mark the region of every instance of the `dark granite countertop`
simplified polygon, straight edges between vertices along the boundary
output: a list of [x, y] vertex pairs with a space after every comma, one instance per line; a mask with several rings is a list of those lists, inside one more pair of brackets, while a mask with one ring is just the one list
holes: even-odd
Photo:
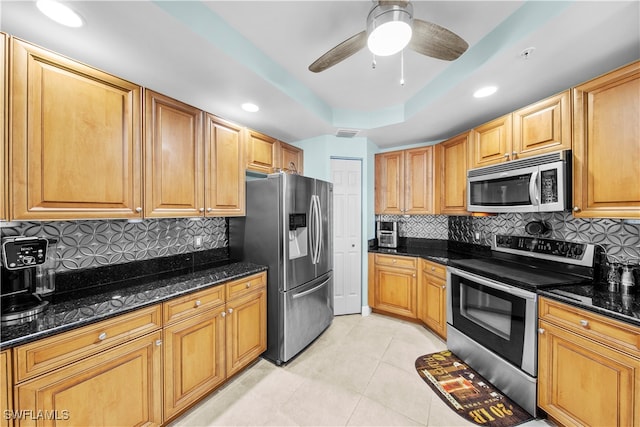
[[[581, 281], [584, 283], [537, 289], [537, 294], [556, 300], [599, 314], [638, 326], [640, 326], [640, 292], [637, 288], [635, 294], [622, 296], [619, 292], [614, 293], [608, 292], [606, 284], [589, 281]], [[398, 247], [393, 249], [376, 247], [374, 240], [369, 247], [369, 252], [419, 257], [445, 265], [455, 264], [455, 260], [464, 259], [485, 258], [493, 256], [489, 247], [442, 240], [401, 238]]]
[[10, 326], [3, 326], [0, 335], [0, 346], [2, 350], [110, 318], [186, 294], [225, 283], [225, 282], [264, 271], [268, 267], [245, 262], [230, 262], [215, 267], [155, 280], [143, 281], [139, 284], [122, 286], [108, 286], [99, 291], [92, 292], [88, 295], [78, 291], [81, 296], [52, 301], [45, 311], [29, 322]]
[[640, 296], [637, 292], [630, 295], [623, 295], [619, 292], [608, 292], [606, 285], [600, 284], [582, 284], [584, 285], [566, 286], [555, 288], [540, 290], [539, 295], [543, 296], [581, 308], [595, 313], [638, 326], [640, 326]]

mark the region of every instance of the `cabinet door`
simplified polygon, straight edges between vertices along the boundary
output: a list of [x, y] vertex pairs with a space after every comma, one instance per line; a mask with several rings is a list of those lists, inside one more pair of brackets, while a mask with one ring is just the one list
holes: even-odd
[[446, 339], [446, 281], [427, 274], [422, 280], [425, 280], [424, 289], [426, 296], [426, 302], [424, 306], [424, 323], [442, 338]]
[[570, 93], [568, 90], [516, 111], [513, 114], [513, 152], [517, 153], [512, 159], [542, 154], [565, 149], [571, 149], [571, 108]]
[[417, 294], [417, 279], [415, 270], [401, 269], [400, 268], [376, 266], [375, 285], [375, 308], [387, 312], [410, 318], [417, 318], [416, 306]]
[[567, 331], [544, 321], [539, 321], [540, 331], [538, 343], [538, 405], [557, 421], [564, 425], [605, 426], [633, 426], [640, 424], [640, 359], [634, 358], [576, 334]]
[[145, 123], [146, 129], [145, 144], [145, 217], [153, 217], [201, 216], [204, 206], [204, 195], [202, 111], [153, 91], [145, 90]]
[[[156, 332], [128, 342], [122, 345], [18, 385], [15, 389], [16, 404], [19, 408], [31, 410], [34, 414], [41, 413], [57, 418], [55, 425], [97, 426], [142, 426], [161, 425], [162, 419], [161, 333]], [[28, 417], [20, 420], [20, 427], [36, 425], [35, 417]], [[52, 420], [48, 422], [39, 425], [54, 425]]]
[[404, 154], [405, 160], [404, 183], [404, 214], [433, 214], [433, 146], [428, 146], [414, 149], [406, 150]]
[[576, 87], [573, 91], [574, 108], [573, 113], [574, 134], [573, 149], [573, 183], [574, 217], [586, 217], [640, 218], [640, 186], [637, 181], [640, 176], [640, 126], [638, 126], [638, 115], [640, 111], [640, 62], [636, 62]]
[[280, 157], [279, 167], [286, 171], [293, 172], [303, 176], [303, 150], [299, 148], [283, 142], [279, 142], [279, 149]]
[[30, 220], [92, 218], [138, 218], [142, 216], [141, 199], [141, 87], [18, 40], [12, 38], [11, 85], [11, 180], [11, 218], [15, 220]]
[[5, 176], [6, 159], [8, 155], [7, 151], [8, 145], [8, 110], [7, 105], [8, 101], [7, 92], [7, 66], [8, 62], [6, 57], [8, 50], [8, 37], [5, 33], [0, 33], [0, 96], [1, 100], [0, 107], [0, 116], [2, 119], [2, 123], [0, 123], [0, 141], [2, 141], [2, 147], [0, 150], [0, 220], [5, 220], [8, 218], [7, 209], [8, 203]]
[[436, 212], [440, 214], [451, 215], [464, 215], [469, 214], [466, 210], [467, 197], [466, 194], [466, 175], [468, 167], [469, 132], [467, 132], [441, 143], [436, 146], [436, 167], [435, 171], [436, 183]]
[[502, 117], [495, 119], [472, 130], [471, 168], [475, 168], [497, 163], [512, 159], [512, 115], [509, 114]]
[[404, 213], [404, 165], [404, 151], [396, 151], [375, 155], [375, 214], [400, 214]]
[[13, 426], [13, 419], [5, 414], [10, 414], [13, 409], [13, 386], [12, 373], [11, 350], [6, 350], [1, 352], [0, 353], [0, 408], [2, 419], [0, 426], [5, 427], [9, 427]]
[[207, 113], [205, 120], [205, 158], [206, 216], [241, 216], [245, 214], [245, 161], [244, 132], [241, 127], [222, 120]]
[[248, 130], [247, 149], [246, 151], [247, 155], [247, 169], [253, 171], [266, 174], [271, 173], [276, 165], [278, 141], [275, 139], [252, 130]]
[[227, 301], [226, 330], [226, 366], [227, 376], [230, 377], [250, 363], [266, 350], [266, 290], [262, 290], [240, 298]]
[[225, 380], [225, 320], [224, 316], [225, 310], [224, 306], [194, 316], [188, 319], [165, 328], [164, 333], [164, 418], [168, 419], [210, 391]]

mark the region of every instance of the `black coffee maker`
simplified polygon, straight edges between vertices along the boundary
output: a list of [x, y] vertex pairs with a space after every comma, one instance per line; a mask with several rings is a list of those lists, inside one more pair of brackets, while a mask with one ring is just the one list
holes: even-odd
[[43, 267], [48, 260], [47, 253], [48, 239], [40, 237], [19, 237], [2, 238], [1, 263], [1, 286], [0, 303], [1, 311], [0, 322], [4, 325], [16, 324], [31, 320], [38, 314], [43, 311], [48, 303], [43, 297], [52, 293], [53, 289], [51, 281], [53, 278], [48, 276]]

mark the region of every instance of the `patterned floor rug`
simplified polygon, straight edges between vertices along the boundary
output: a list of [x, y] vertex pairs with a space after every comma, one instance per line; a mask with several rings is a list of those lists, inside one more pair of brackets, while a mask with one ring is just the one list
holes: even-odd
[[449, 350], [420, 356], [415, 363], [416, 370], [421, 377], [453, 410], [466, 419], [478, 425], [493, 427], [509, 427], [518, 425], [533, 419], [531, 415], [507, 397], [452, 353]]

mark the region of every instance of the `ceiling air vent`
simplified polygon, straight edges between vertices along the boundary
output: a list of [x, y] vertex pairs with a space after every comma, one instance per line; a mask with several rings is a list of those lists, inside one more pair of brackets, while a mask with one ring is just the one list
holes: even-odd
[[352, 138], [356, 136], [360, 131], [359, 130], [351, 129], [338, 129], [336, 133], [337, 138], [338, 137], [347, 138]]

